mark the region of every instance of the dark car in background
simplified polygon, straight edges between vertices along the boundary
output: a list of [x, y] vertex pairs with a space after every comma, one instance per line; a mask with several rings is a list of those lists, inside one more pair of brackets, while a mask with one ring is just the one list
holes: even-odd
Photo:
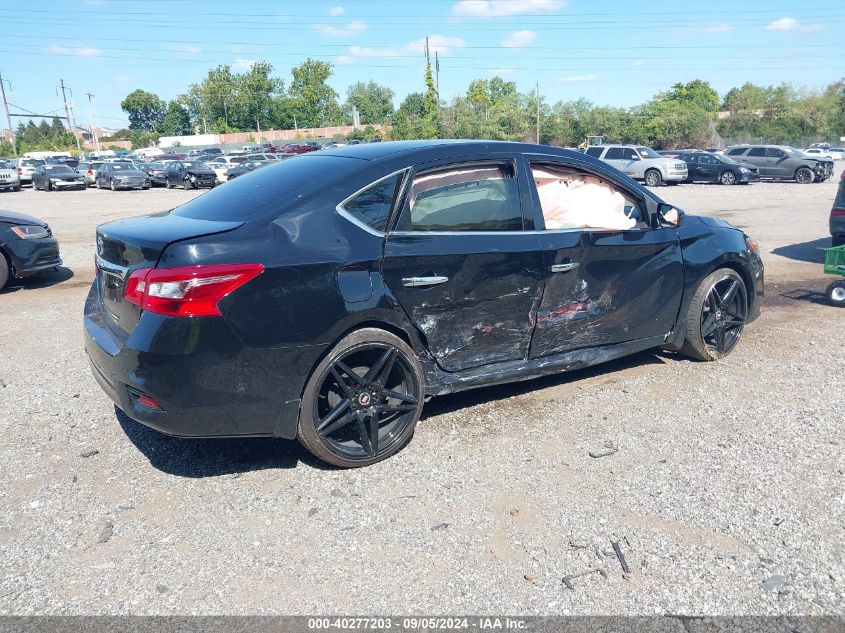
[[[338, 148], [270, 164], [168, 212], [107, 223], [97, 228], [97, 273], [84, 307], [85, 345], [96, 381], [129, 417], [173, 436], [295, 436], [320, 459], [345, 467], [366, 466], [396, 453], [410, 440], [427, 397], [590, 366], [651, 348], [670, 348], [700, 360], [717, 360], [733, 351], [747, 322], [758, 317], [763, 293], [763, 266], [754, 240], [718, 218], [687, 216], [611, 166], [583, 154], [547, 146], [487, 141], [406, 141]], [[585, 206], [569, 199], [569, 216], [559, 214], [559, 197], [568, 195], [559, 182], [578, 180], [596, 193]]]
[[37, 166], [31, 175], [33, 190], [39, 190], [50, 191], [72, 189], [84, 189], [87, 187], [84, 177], [69, 166], [62, 164], [53, 164], [50, 163]]
[[843, 171], [840, 178], [837, 194], [832, 206], [829, 222], [830, 233], [832, 238], [832, 246], [839, 246], [845, 245], [845, 171]]
[[39, 219], [23, 214], [0, 210], [0, 291], [4, 288], [10, 279], [22, 279], [46, 270], [55, 268], [62, 265], [58, 243], [48, 225]]
[[258, 161], [248, 161], [246, 160], [239, 163], [226, 171], [226, 175], [227, 181], [231, 180], [260, 168], [275, 164], [280, 161], [270, 161], [266, 160]]
[[97, 173], [95, 182], [97, 189], [103, 189], [107, 188], [116, 191], [122, 189], [149, 189], [151, 186], [151, 181], [147, 173], [131, 162], [117, 161], [103, 163]]
[[165, 171], [165, 188], [170, 188], [179, 186], [187, 190], [197, 188], [209, 188], [214, 187], [217, 183], [216, 174], [204, 162], [198, 161], [174, 161], [168, 164]]
[[695, 151], [678, 155], [677, 159], [687, 163], [688, 171], [686, 182], [710, 182], [724, 185], [745, 184], [759, 180], [760, 176], [759, 171], [755, 165], [748, 163], [740, 163], [727, 156], [709, 153], [705, 151]]
[[166, 163], [155, 161], [153, 162], [145, 163], [142, 168], [149, 178], [152, 186], [165, 186], [165, 179]]
[[730, 147], [725, 150], [725, 155], [735, 160], [752, 164], [758, 168], [761, 178], [784, 180], [794, 180], [798, 183], [805, 184], [824, 181], [831, 177], [833, 170], [833, 160], [828, 158], [811, 157], [796, 149], [788, 146], [770, 145], [744, 145]]

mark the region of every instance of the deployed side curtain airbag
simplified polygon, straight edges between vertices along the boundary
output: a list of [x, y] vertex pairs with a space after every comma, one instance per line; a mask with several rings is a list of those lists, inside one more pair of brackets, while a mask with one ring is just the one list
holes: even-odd
[[625, 212], [625, 198], [612, 185], [597, 177], [573, 170], [557, 169], [548, 166], [532, 167], [532, 174], [536, 184], [547, 229], [588, 228], [611, 230], [624, 230], [633, 228], [636, 224], [636, 220], [627, 216]]

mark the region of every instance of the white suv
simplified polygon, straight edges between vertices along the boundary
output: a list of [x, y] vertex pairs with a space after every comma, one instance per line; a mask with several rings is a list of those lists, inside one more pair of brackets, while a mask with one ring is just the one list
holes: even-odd
[[652, 149], [644, 146], [626, 145], [598, 145], [587, 148], [585, 153], [611, 165], [632, 178], [643, 181], [647, 186], [654, 187], [666, 183], [684, 182], [688, 175], [688, 169], [685, 162], [663, 157]]

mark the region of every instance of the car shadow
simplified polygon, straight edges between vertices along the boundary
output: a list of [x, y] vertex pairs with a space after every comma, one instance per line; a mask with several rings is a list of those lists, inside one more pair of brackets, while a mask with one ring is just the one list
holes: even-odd
[[824, 260], [824, 249], [831, 247], [831, 239], [827, 237], [807, 242], [789, 245], [776, 248], [771, 251], [772, 254], [781, 256], [793, 260], [819, 264], [823, 264]]
[[115, 417], [128, 438], [156, 469], [175, 476], [189, 478], [200, 478], [239, 474], [262, 470], [297, 468], [300, 464], [323, 470], [332, 470], [336, 468], [315, 458], [296, 441], [273, 438], [203, 438], [193, 439], [172, 437], [154, 430], [130, 418], [115, 405]]
[[45, 271], [23, 279], [10, 279], [5, 287], [0, 293], [3, 294], [15, 292], [23, 290], [32, 290], [41, 289], [57, 285], [66, 282], [74, 277], [74, 273], [72, 269], [62, 266], [55, 270]]
[[603, 375], [612, 376], [615, 372], [652, 365], [665, 365], [665, 358], [675, 357], [669, 352], [650, 350], [579, 370], [557, 373], [542, 377], [524, 381], [507, 383], [470, 390], [433, 398], [425, 406], [422, 413], [421, 420], [490, 402], [502, 400], [540, 390], [580, 381]]

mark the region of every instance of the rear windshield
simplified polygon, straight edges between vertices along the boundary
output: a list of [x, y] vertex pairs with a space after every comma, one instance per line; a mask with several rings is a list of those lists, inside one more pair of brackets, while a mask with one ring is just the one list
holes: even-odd
[[[276, 162], [232, 180], [224, 186], [215, 188], [172, 211], [174, 215], [196, 219], [230, 221], [246, 221], [277, 215], [284, 206], [301, 196], [325, 189], [327, 185], [331, 186], [331, 181], [340, 182], [352, 177], [368, 164], [364, 161], [341, 157], [323, 155], [303, 157], [290, 161]], [[344, 199], [345, 191], [338, 192], [336, 203]]]
[[46, 170], [50, 173], [60, 174], [65, 173], [76, 173], [67, 166], [63, 165], [47, 165]]
[[45, 160], [39, 159], [22, 159], [20, 164], [23, 166], [38, 166], [46, 164]]

